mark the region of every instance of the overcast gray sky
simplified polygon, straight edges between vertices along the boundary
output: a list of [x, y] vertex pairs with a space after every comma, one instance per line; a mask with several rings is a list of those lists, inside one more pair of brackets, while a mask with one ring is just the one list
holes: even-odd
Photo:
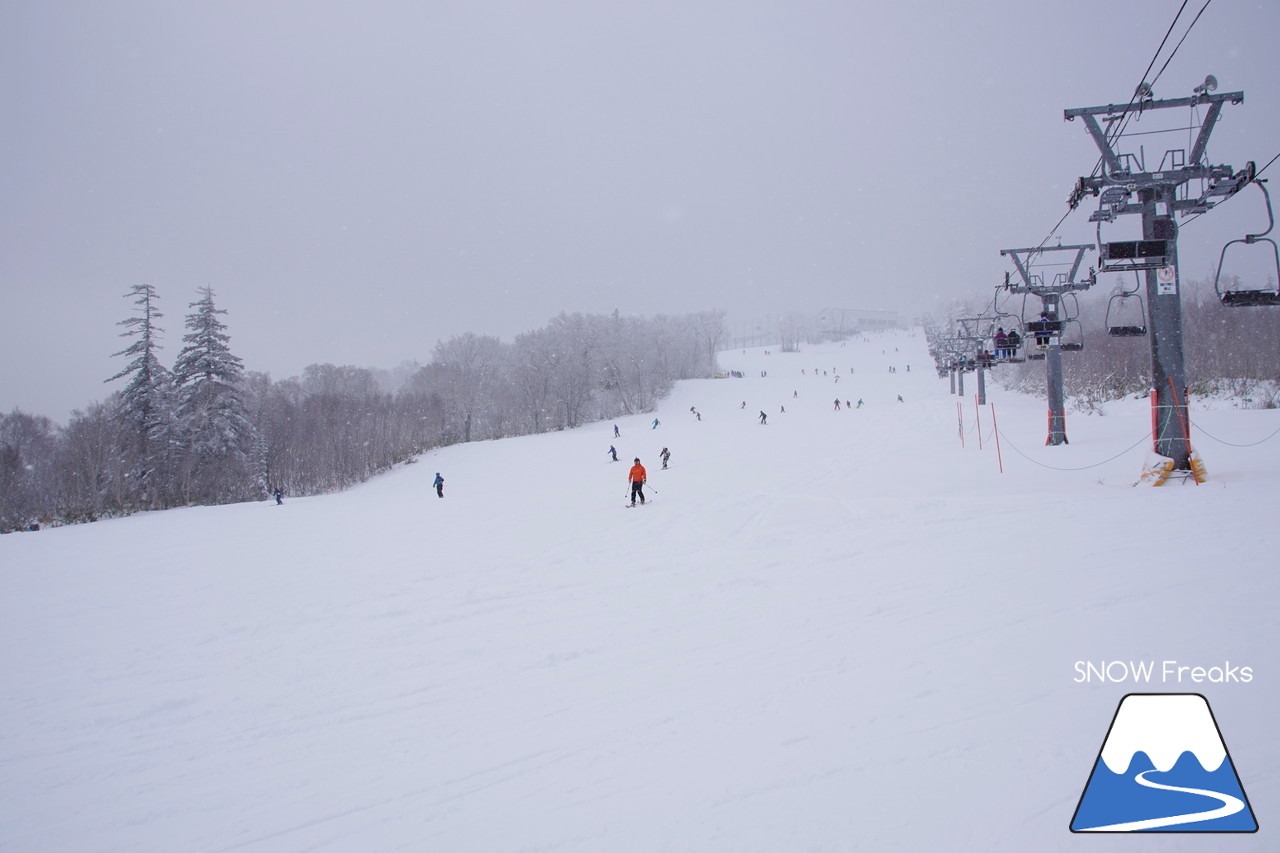
[[[200, 286], [211, 285], [245, 366], [285, 379], [313, 361], [389, 367], [407, 359], [427, 360], [436, 341], [468, 330], [511, 339], [562, 312], [676, 313], [721, 308], [740, 318], [831, 307], [892, 308], [914, 315], [995, 284], [1008, 268], [999, 248], [1039, 244], [1065, 211], [1068, 191], [1098, 158], [1081, 122], [1063, 122], [1063, 108], [1128, 101], [1182, 0], [843, 2], [725, 0], [537, 2], [236, 2], [0, 0], [0, 410], [22, 409], [58, 419], [121, 386], [101, 383], [123, 366], [116, 322], [130, 315], [127, 288], [146, 281], [160, 290], [167, 363], [181, 346], [183, 319]], [[1272, 0], [1213, 0], [1155, 86], [1157, 97], [1181, 97], [1212, 72], [1224, 91], [1245, 90], [1245, 103], [1225, 110], [1209, 151], [1214, 163], [1266, 162], [1280, 150], [1280, 4]], [[1240, 198], [1187, 227], [1180, 243], [1182, 268], [1195, 276], [1215, 266], [1222, 239], [1266, 226], [1261, 206]], [[1086, 206], [1061, 229], [1064, 242], [1093, 242]], [[1204, 3], [1190, 0], [1161, 61]]]

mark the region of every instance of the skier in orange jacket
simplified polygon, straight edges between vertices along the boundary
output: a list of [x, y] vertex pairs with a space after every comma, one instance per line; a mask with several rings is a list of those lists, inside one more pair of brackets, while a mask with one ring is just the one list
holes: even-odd
[[647, 474], [645, 468], [641, 465], [639, 457], [634, 459], [634, 464], [629, 472], [629, 480], [631, 484], [631, 506], [634, 506], [638, 495], [640, 504], [645, 504], [645, 497], [643, 493], [642, 488], [647, 479]]

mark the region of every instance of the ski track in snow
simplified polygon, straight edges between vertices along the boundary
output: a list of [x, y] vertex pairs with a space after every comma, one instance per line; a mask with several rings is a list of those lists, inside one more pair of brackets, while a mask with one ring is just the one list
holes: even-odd
[[[1280, 456], [1274, 442], [1245, 450], [1196, 442], [1213, 478], [1207, 485], [1135, 490], [1144, 448], [1093, 469], [1053, 472], [1036, 464], [1083, 468], [1126, 448], [1150, 426], [1145, 400], [1108, 405], [1105, 418], [1068, 414], [1069, 446], [1044, 448], [1044, 400], [989, 388], [1002, 428], [1031, 460], [1005, 450], [1001, 476], [992, 442], [957, 439], [956, 399], [931, 369], [920, 335], [902, 333], [784, 353], [724, 352], [720, 363], [747, 378], [681, 382], [654, 415], [638, 415], [563, 432], [445, 448], [340, 495], [177, 511], [0, 538], [0, 851], [851, 850], [1055, 851], [1078, 847], [1067, 826], [1119, 695], [1160, 685], [1073, 684], [1074, 660], [1167, 658], [1209, 666], [1230, 658], [1259, 672], [1251, 685], [1163, 685], [1208, 693], [1245, 771], [1280, 764], [1280, 738], [1261, 721], [1275, 704], [1278, 529], [1273, 520]], [[1196, 407], [1193, 417], [1225, 440], [1252, 441], [1276, 429], [1280, 413]], [[640, 455], [658, 497], [640, 513], [623, 509], [628, 464], [607, 461], [611, 443], [624, 461]], [[1242, 775], [1256, 803], [1280, 798], [1280, 779]], [[1167, 834], [1157, 843], [1134, 837], [1135, 850], [1195, 849]], [[451, 486], [441, 501], [429, 486], [438, 469]], [[1256, 837], [1231, 839], [1241, 851], [1266, 849]], [[835, 393], [865, 407], [832, 412]], [[972, 428], [972, 396], [961, 407]]]
[[1134, 779], [1138, 784], [1149, 788], [1200, 795], [1219, 801], [1222, 805], [1218, 808], [1200, 812], [1149, 819], [1089, 828], [1081, 831], [1094, 832], [1130, 832], [1196, 823], [1226, 817], [1237, 813], [1245, 808], [1245, 803], [1237, 797], [1209, 790], [1167, 785], [1146, 779], [1146, 774], [1157, 770], [1149, 770], [1135, 775]]

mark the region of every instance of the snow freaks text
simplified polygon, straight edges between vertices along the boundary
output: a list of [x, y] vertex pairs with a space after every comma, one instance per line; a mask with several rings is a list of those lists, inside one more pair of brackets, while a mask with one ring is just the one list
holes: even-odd
[[1186, 665], [1174, 660], [1154, 661], [1114, 661], [1076, 661], [1074, 665], [1075, 675], [1073, 679], [1074, 683], [1127, 683], [1200, 684], [1251, 683], [1254, 677], [1253, 667], [1234, 665], [1227, 661], [1220, 665], [1203, 666], [1199, 665]]

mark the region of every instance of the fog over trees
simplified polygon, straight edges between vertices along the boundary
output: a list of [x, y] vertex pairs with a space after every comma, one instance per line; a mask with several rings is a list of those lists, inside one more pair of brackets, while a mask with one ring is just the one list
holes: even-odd
[[712, 375], [725, 332], [723, 311], [645, 318], [561, 313], [546, 325], [508, 342], [471, 332], [437, 343], [430, 363], [417, 367], [392, 389], [379, 382], [391, 374], [360, 367], [314, 364], [297, 377], [277, 381], [243, 368], [211, 288], [201, 288], [186, 317], [182, 348], [170, 370], [158, 359], [164, 333], [158, 290], [144, 283], [126, 292], [133, 311], [119, 323], [129, 344], [114, 355], [124, 361], [106, 382], [125, 384], [104, 401], [74, 412], [66, 426], [17, 410], [0, 415], [0, 533], [27, 529], [35, 525], [83, 522], [145, 510], [263, 499], [278, 487], [287, 495], [317, 494], [347, 487], [433, 448], [456, 443], [572, 428], [596, 420], [649, 411], [677, 380]]
[[[106, 400], [76, 411], [66, 425], [18, 410], [0, 416], [0, 533], [26, 529], [34, 525], [72, 523], [169, 507], [265, 499], [276, 487], [293, 496], [323, 493], [351, 486], [435, 447], [578, 427], [591, 421], [651, 411], [676, 380], [713, 375], [718, 351], [729, 345], [723, 311], [645, 318], [564, 313], [509, 342], [470, 332], [437, 343], [428, 364], [404, 366], [393, 372], [332, 364], [311, 364], [298, 376], [278, 381], [246, 369], [235, 353], [213, 291], [203, 287], [188, 307], [180, 350], [171, 369], [158, 359], [165, 332], [158, 290], [144, 283], [128, 290], [129, 316], [119, 322], [126, 343], [107, 382], [118, 387]], [[1192, 394], [1226, 393], [1249, 405], [1280, 405], [1280, 325], [1272, 308], [1224, 308], [1210, 283], [1187, 281], [1183, 293], [1184, 341]], [[1099, 412], [1103, 402], [1149, 390], [1150, 344], [1144, 337], [1112, 337], [1106, 329], [1123, 282], [1106, 291], [1102, 281], [1067, 314], [1084, 348], [1064, 355], [1064, 381], [1071, 408]], [[1042, 393], [1045, 371], [1039, 361], [998, 367], [1001, 385]], [[811, 318], [788, 314], [775, 331], [782, 348], [797, 348], [818, 334]]]

